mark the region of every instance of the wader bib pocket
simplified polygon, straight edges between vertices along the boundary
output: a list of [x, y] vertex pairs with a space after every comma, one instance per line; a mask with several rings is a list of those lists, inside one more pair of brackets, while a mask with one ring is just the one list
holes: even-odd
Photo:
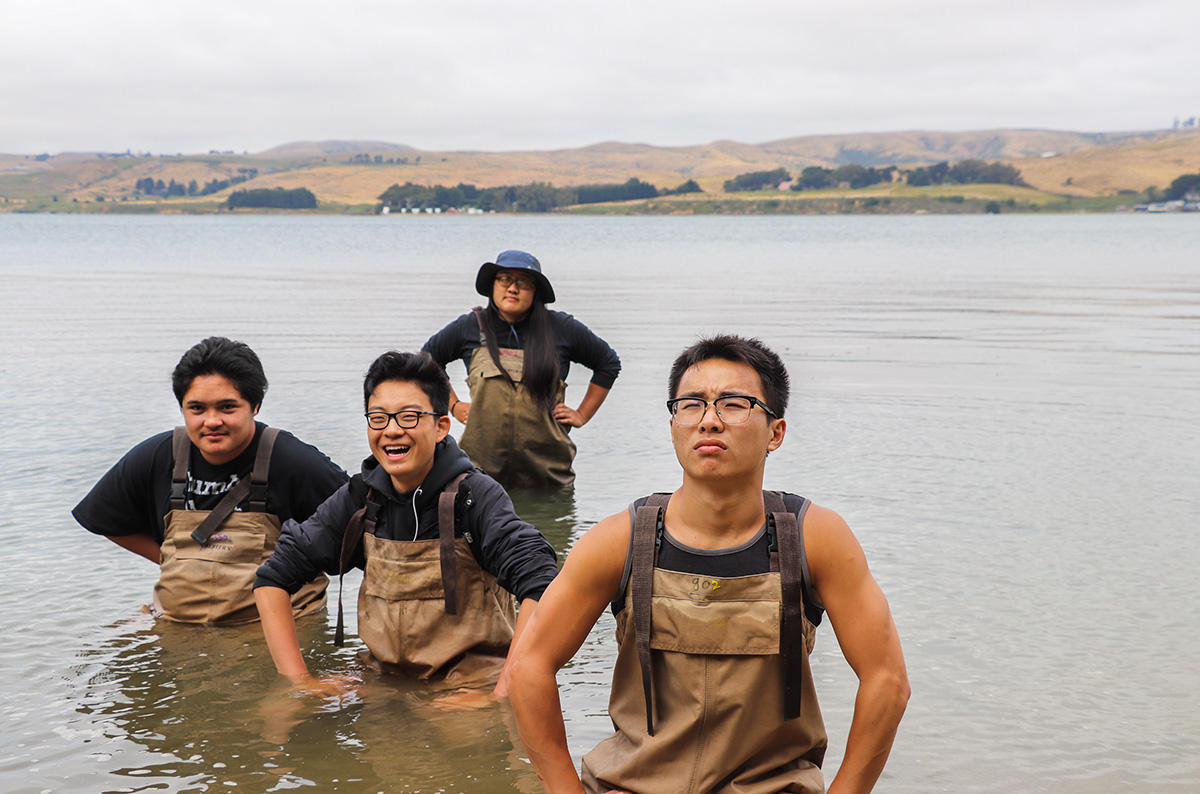
[[453, 545], [457, 587], [456, 614], [446, 613], [439, 540], [403, 541], [380, 539], [369, 533], [362, 535], [366, 562], [358, 603], [359, 635], [383, 669], [419, 678], [445, 677], [446, 681], [464, 681], [482, 676], [493, 677], [501, 667], [515, 628], [514, 598], [478, 565], [466, 541], [455, 537]]

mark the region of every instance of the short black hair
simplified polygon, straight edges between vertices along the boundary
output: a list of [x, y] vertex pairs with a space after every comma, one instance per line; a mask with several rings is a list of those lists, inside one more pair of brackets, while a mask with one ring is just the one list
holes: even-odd
[[213, 336], [203, 340], [186, 351], [180, 359], [172, 374], [173, 391], [180, 405], [196, 377], [207, 375], [220, 375], [232, 382], [243, 399], [250, 403], [255, 412], [260, 407], [268, 387], [268, 382], [260, 360], [254, 351], [246, 344], [223, 337]]
[[372, 362], [366, 373], [363, 386], [364, 410], [369, 406], [370, 396], [380, 383], [393, 380], [416, 383], [428, 397], [434, 412], [440, 415], [448, 415], [450, 386], [449, 379], [444, 370], [428, 352], [413, 353], [388, 351]]
[[719, 359], [748, 365], [756, 371], [762, 384], [764, 401], [777, 417], [783, 418], [790, 394], [790, 382], [786, 368], [779, 356], [759, 340], [735, 335], [718, 335], [702, 339], [681, 352], [674, 362], [670, 371], [668, 400], [675, 398], [682, 377], [686, 370], [706, 360]]

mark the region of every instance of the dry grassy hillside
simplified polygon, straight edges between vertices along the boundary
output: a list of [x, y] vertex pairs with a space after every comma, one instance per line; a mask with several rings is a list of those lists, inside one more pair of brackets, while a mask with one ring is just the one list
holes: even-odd
[[1014, 160], [1012, 164], [1021, 171], [1026, 182], [1040, 190], [1076, 196], [1094, 196], [1111, 195], [1122, 190], [1141, 191], [1149, 187], [1164, 189], [1181, 174], [1200, 173], [1200, 132], [1177, 133], [1167, 138], [1148, 142], [1126, 143], [1090, 148], [1051, 158], [1030, 158]]
[[256, 178], [207, 197], [172, 198], [169, 206], [223, 200], [233, 188], [307, 187], [325, 204], [370, 205], [389, 185], [410, 181], [426, 185], [469, 183], [484, 187], [546, 181], [557, 186], [623, 182], [633, 176], [665, 190], [694, 178], [707, 193], [720, 193], [723, 181], [743, 172], [783, 167], [796, 174], [806, 166], [917, 164], [971, 158], [1012, 162], [1034, 188], [1063, 195], [1098, 196], [1155, 186], [1163, 189], [1180, 174], [1200, 172], [1200, 132], [1082, 133], [1035, 130], [996, 130], [967, 132], [918, 131], [799, 137], [759, 144], [719, 141], [699, 146], [669, 147], [608, 142], [575, 149], [519, 152], [421, 151], [397, 144], [355, 141], [294, 142], [252, 155], [202, 155], [175, 157], [118, 157], [73, 153], [38, 159], [31, 156], [0, 155], [0, 208], [45, 205], [52, 195], [60, 202], [94, 202], [101, 196], [109, 202], [165, 204], [163, 199], [138, 195], [133, 186], [144, 177], [187, 184], [230, 179], [246, 168], [258, 169]]

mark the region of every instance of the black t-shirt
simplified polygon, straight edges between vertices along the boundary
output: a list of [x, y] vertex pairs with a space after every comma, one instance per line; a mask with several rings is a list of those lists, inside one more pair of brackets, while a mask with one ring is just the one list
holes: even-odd
[[[590, 382], [607, 389], [612, 387], [621, 369], [620, 359], [611, 346], [570, 314], [553, 310], [548, 310], [559, 356], [559, 376], [565, 383], [572, 361], [593, 370]], [[468, 370], [475, 350], [480, 347], [480, 331], [473, 313], [469, 312], [460, 316], [428, 339], [422, 348], [444, 367], [456, 358], [461, 359]], [[529, 323], [528, 317], [513, 325], [507, 322], [490, 306], [486, 313], [490, 319], [500, 348], [524, 349], [524, 339]]]
[[[96, 484], [71, 513], [90, 532], [107, 536], [121, 536], [141, 533], [151, 535], [161, 544], [164, 536], [164, 517], [169, 510], [170, 485], [173, 466], [172, 431], [166, 431], [141, 442], [124, 455]], [[266, 509], [283, 521], [292, 518], [302, 522], [332, 493], [348, 480], [347, 474], [316, 448], [301, 441], [286, 431], [280, 431], [271, 456]], [[224, 465], [210, 464], [191, 444], [185, 504], [187, 509], [206, 510], [214, 508], [225, 492], [252, 471], [264, 423], [256, 422], [255, 436], [248, 448], [236, 459]], [[237, 509], [249, 509], [244, 501]]]

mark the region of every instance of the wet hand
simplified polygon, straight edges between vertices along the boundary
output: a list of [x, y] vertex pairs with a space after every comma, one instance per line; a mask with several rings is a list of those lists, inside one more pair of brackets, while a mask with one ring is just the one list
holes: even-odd
[[561, 403], [555, 406], [553, 414], [556, 420], [561, 424], [568, 425], [574, 427], [582, 427], [587, 421], [580, 412]]
[[352, 676], [332, 676], [319, 679], [310, 676], [293, 682], [293, 691], [299, 693], [325, 698], [335, 698], [340, 699], [346, 696], [355, 694], [362, 680]]

